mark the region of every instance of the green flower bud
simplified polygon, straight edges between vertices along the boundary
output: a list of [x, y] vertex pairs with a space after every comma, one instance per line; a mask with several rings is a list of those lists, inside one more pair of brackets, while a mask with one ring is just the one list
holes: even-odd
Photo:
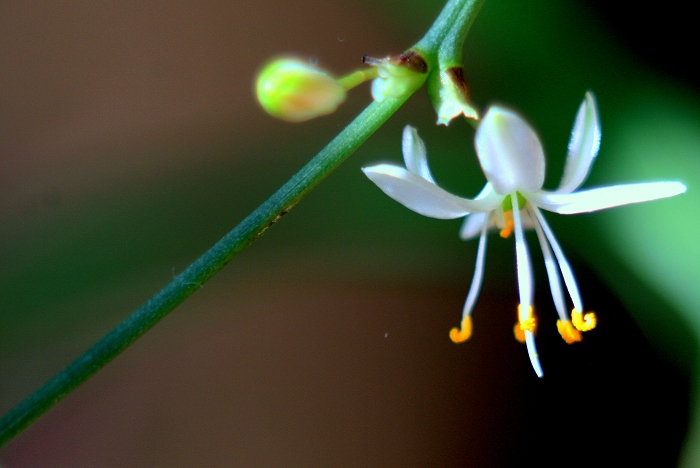
[[432, 75], [428, 83], [428, 92], [434, 107], [438, 115], [437, 125], [448, 125], [452, 119], [462, 114], [467, 118], [479, 119], [478, 112], [469, 104], [467, 84], [461, 67], [451, 67], [445, 69], [441, 68], [439, 72]]
[[291, 122], [302, 122], [316, 117], [333, 113], [346, 97], [346, 89], [327, 73], [297, 59], [281, 58], [272, 61], [263, 68], [257, 79], [256, 92], [258, 100], [264, 109], [272, 116]]

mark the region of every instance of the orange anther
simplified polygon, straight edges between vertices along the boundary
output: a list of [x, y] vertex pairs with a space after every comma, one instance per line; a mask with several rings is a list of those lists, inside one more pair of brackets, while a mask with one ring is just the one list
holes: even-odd
[[467, 315], [463, 320], [461, 324], [461, 330], [456, 327], [452, 328], [449, 335], [451, 340], [456, 343], [460, 343], [466, 341], [471, 337], [472, 331], [472, 324], [471, 317]]
[[525, 343], [526, 340], [524, 331], [521, 327], [519, 323], [516, 323], [513, 330], [516, 340], [520, 342], [521, 343]]
[[597, 324], [597, 318], [594, 312], [584, 313], [575, 309], [572, 312], [572, 321], [575, 328], [581, 331], [588, 331], [593, 329]]
[[518, 322], [514, 328], [514, 333], [517, 340], [521, 342], [525, 342], [525, 331], [535, 333], [537, 325], [532, 306], [523, 307], [522, 305], [518, 305]]
[[560, 334], [564, 340], [568, 344], [572, 344], [578, 342], [582, 340], [581, 332], [574, 327], [571, 321], [567, 320], [557, 320], [557, 327]]
[[499, 234], [503, 238], [508, 238], [512, 232], [514, 227], [513, 216], [512, 211], [510, 210], [504, 213], [505, 227], [501, 229]]

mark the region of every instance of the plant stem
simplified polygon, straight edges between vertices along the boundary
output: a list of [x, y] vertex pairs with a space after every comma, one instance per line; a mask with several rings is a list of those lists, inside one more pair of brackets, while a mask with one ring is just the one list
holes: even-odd
[[338, 79], [337, 82], [347, 90], [349, 90], [368, 80], [376, 78], [378, 75], [378, 69], [375, 67], [370, 67], [372, 68], [358, 70], [350, 74]]
[[[399, 98], [387, 98], [381, 102], [373, 102], [318, 154], [269, 198], [238, 225], [172, 281], [88, 350], [6, 414], [0, 421], [0, 446], [4, 445], [36, 419], [112, 360], [171, 311], [196, 291], [210, 278], [274, 224], [376, 131], [412, 94], [412, 90]], [[423, 39], [414, 47], [432, 58], [436, 57], [442, 40], [455, 29], [461, 30], [458, 21], [470, 24], [484, 0], [449, 0], [436, 21]]]
[[438, 54], [438, 60], [441, 67], [448, 68], [462, 65], [462, 48], [468, 32], [474, 20], [485, 0], [467, 0], [466, 2], [462, 2], [463, 6], [457, 14], [452, 26], [447, 33], [441, 42]]
[[431, 27], [425, 35], [413, 48], [423, 53], [431, 51], [434, 53], [437, 52], [437, 47], [441, 43], [452, 27], [463, 8], [475, 0], [449, 0]]
[[387, 98], [380, 103], [373, 102], [318, 154], [269, 198], [238, 225], [167, 285], [88, 350], [5, 415], [0, 421], [0, 447], [7, 442], [74, 389], [108, 363], [198, 289], [204, 283], [275, 223], [334, 169], [338, 166], [383, 124], [405, 101], [409, 96], [398, 99]]

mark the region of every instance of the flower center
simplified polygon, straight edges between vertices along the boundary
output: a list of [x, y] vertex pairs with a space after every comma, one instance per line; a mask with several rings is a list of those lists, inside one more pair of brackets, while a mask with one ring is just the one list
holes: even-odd
[[[513, 210], [512, 201], [512, 196], [506, 196], [503, 201], [502, 204], [503, 211], [506, 212]], [[525, 206], [527, 202], [524, 196], [517, 192], [516, 191], [517, 207], [521, 211]]]
[[[503, 238], [508, 238], [512, 232], [514, 227], [513, 215], [512, 211], [513, 207], [512, 198], [511, 196], [507, 196], [502, 203], [503, 215], [505, 226], [500, 230], [499, 235]], [[518, 192], [516, 192], [516, 197], [517, 209], [521, 210], [525, 207], [526, 203], [526, 199]]]

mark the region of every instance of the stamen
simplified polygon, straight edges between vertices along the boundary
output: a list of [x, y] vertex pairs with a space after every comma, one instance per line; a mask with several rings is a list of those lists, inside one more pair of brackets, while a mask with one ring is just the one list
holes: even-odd
[[472, 321], [470, 316], [466, 316], [468, 317], [463, 318], [461, 325], [461, 330], [456, 327], [452, 328], [449, 335], [451, 340], [455, 343], [459, 343], [463, 342], [467, 340], [471, 337], [472, 331]]
[[531, 306], [524, 307], [520, 304], [518, 307], [518, 315], [520, 328], [525, 331], [530, 331], [534, 333], [536, 329], [536, 320], [533, 313], [533, 307]]
[[[531, 205], [531, 210], [536, 216], [539, 223], [543, 230], [559, 264], [563, 279], [575, 310], [583, 310], [582, 302], [576, 281], [571, 268], [560, 246], [540, 210], [536, 207]], [[575, 326], [576, 322], [574, 321]]]
[[[513, 218], [515, 238], [516, 256], [516, 265], [519, 295], [519, 301], [522, 307], [529, 307], [532, 303], [534, 289], [533, 278], [528, 250], [523, 231], [520, 213], [518, 209], [513, 212]], [[516, 194], [510, 194], [512, 199], [516, 198]]]
[[514, 334], [516, 339], [520, 342], [525, 344], [526, 338], [525, 331], [533, 333], [536, 331], [537, 325], [532, 306], [526, 306], [518, 305], [518, 322], [514, 328]]
[[581, 341], [582, 337], [580, 331], [575, 328], [570, 320], [557, 320], [557, 327], [560, 334], [564, 340], [568, 344], [572, 344]]
[[464, 305], [462, 318], [461, 329], [453, 328], [450, 332], [450, 337], [453, 342], [458, 343], [465, 341], [471, 336], [472, 328], [472, 324], [470, 315], [478, 297], [481, 288], [484, 272], [485, 253], [486, 249], [487, 241], [488, 224], [490, 221], [490, 215], [487, 215], [482, 227], [477, 252], [476, 264], [471, 286]]
[[527, 245], [525, 241], [519, 207], [518, 205], [517, 194], [511, 194], [510, 197], [514, 205], [513, 216], [516, 250], [516, 264], [520, 302], [518, 309], [519, 328], [523, 331], [529, 357], [532, 365], [538, 377], [542, 377], [543, 373], [536, 347], [534, 336], [534, 332], [536, 328], [536, 322], [531, 305], [532, 303], [534, 286], [533, 284], [531, 267]]
[[499, 231], [502, 238], [508, 238], [512, 232], [514, 227], [513, 214], [512, 210], [508, 210], [504, 214], [505, 227]]
[[543, 378], [543, 371], [539, 360], [539, 356], [537, 351], [533, 333], [529, 331], [525, 331], [525, 339], [527, 347], [529, 357], [532, 365], [538, 377]]
[[597, 323], [597, 318], [594, 312], [589, 312], [584, 314], [580, 311], [575, 308], [572, 312], [572, 321], [575, 328], [579, 330], [584, 332], [589, 331], [596, 327]]
[[536, 216], [533, 212], [532, 207], [528, 205], [528, 209], [536, 231], [543, 255], [550, 286], [550, 288], [557, 313], [562, 321], [569, 321], [569, 315], [566, 306], [562, 287], [559, 274], [560, 272], [548, 241]]

